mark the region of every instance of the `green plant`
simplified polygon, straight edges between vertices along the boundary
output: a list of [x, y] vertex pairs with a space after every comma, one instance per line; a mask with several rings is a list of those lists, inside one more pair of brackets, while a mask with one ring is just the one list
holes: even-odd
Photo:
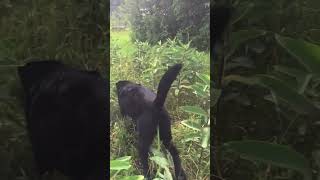
[[111, 175], [110, 179], [114, 180], [118, 179], [135, 180], [142, 180], [145, 178], [141, 175], [131, 176], [118, 176], [117, 174], [122, 170], [129, 170], [127, 169], [131, 168], [130, 162], [131, 156], [125, 156], [120, 158], [119, 158], [110, 161], [110, 167]]
[[[319, 92], [318, 79], [313, 71], [319, 66], [307, 60], [315, 58], [315, 45], [319, 45], [320, 38], [316, 35], [319, 29], [318, 10], [319, 4], [312, 0], [303, 1], [295, 0], [289, 3], [284, 0], [277, 1], [247, 0], [233, 0], [228, 2], [234, 7], [232, 20], [223, 47], [215, 60], [215, 78], [223, 80], [221, 96], [218, 105], [216, 116], [217, 120], [215, 134], [218, 140], [217, 147], [218, 165], [217, 176], [227, 179], [261, 179], [268, 180], [280, 178], [294, 180], [305, 178], [315, 178], [319, 175], [317, 162], [319, 147], [317, 141], [319, 128], [316, 124], [319, 111]], [[295, 154], [296, 157], [286, 158], [293, 162], [286, 162], [286, 167], [281, 166], [273, 159], [280, 150], [286, 149], [285, 154]], [[239, 146], [243, 148], [250, 148], [264, 157], [251, 156], [238, 150]], [[272, 150], [260, 152], [258, 147], [267, 143], [275, 153], [271, 153]], [[293, 170], [290, 164], [298, 163], [300, 168]], [[302, 51], [306, 53], [303, 58], [299, 57], [296, 62], [293, 58], [303, 54]], [[265, 156], [268, 156], [270, 161], [266, 161]], [[229, 150], [239, 153], [229, 153]], [[229, 143], [236, 146], [228, 146]], [[312, 68], [308, 67], [311, 63]]]
[[[311, 83], [319, 81], [320, 65], [320, 46], [300, 40], [280, 36], [276, 35], [277, 42], [284, 48], [294, 57], [295, 57], [302, 66], [293, 68], [284, 65], [280, 66], [275, 66], [275, 72], [268, 74], [257, 75], [250, 77], [245, 77], [237, 75], [229, 75], [224, 78], [225, 81], [235, 81], [249, 85], [256, 85], [270, 90], [272, 97], [267, 99], [275, 103], [278, 112], [288, 118], [291, 122], [287, 128], [291, 128], [290, 125], [297, 119], [291, 119], [292, 112], [296, 113], [296, 117], [306, 116], [310, 118], [310, 120], [307, 124], [312, 124], [317, 122], [317, 118], [320, 114], [320, 110], [317, 106], [318, 99], [317, 97], [317, 93], [312, 97], [309, 91], [315, 92], [319, 85], [311, 86]], [[262, 142], [239, 142], [225, 144], [230, 149], [232, 149], [241, 154], [247, 159], [269, 163], [279, 166], [297, 170], [303, 173], [305, 179], [311, 179], [311, 172], [308, 161], [300, 154], [284, 146], [279, 146]], [[281, 143], [287, 132], [285, 130], [278, 142]], [[279, 158], [280, 154], [283, 159]]]

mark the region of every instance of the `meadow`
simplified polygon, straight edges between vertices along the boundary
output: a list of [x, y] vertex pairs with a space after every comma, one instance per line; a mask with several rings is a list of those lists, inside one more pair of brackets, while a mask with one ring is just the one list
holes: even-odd
[[[136, 143], [136, 135], [132, 129], [132, 123], [129, 118], [123, 118], [120, 114], [117, 98], [115, 91], [115, 83], [119, 80], [128, 80], [140, 83], [156, 92], [156, 89], [160, 79], [168, 67], [176, 63], [183, 63], [184, 67], [177, 79], [173, 84], [169, 92], [166, 102], [166, 106], [172, 118], [173, 141], [179, 150], [183, 167], [189, 179], [209, 179], [210, 173], [210, 141], [209, 137], [210, 131], [210, 99], [209, 92], [210, 88], [209, 67], [209, 54], [205, 52], [200, 52], [190, 47], [189, 44], [184, 44], [175, 39], [162, 42], [152, 46], [145, 42], [131, 41], [130, 30], [123, 31], [111, 31], [110, 36], [110, 112], [111, 128], [110, 137], [111, 179], [143, 179], [142, 172], [139, 167], [139, 158], [137, 154]], [[156, 179], [172, 179], [173, 174], [173, 163], [170, 156], [162, 146], [157, 136], [153, 144], [149, 158], [151, 163], [150, 167], [156, 174]]]

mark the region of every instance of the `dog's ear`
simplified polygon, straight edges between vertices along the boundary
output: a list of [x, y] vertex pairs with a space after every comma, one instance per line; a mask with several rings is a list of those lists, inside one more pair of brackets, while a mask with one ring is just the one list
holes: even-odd
[[18, 74], [21, 81], [24, 89], [27, 91], [31, 88], [33, 84], [37, 82], [50, 73], [51, 73], [63, 67], [63, 64], [57, 61], [34, 61], [36, 62], [31, 62], [26, 64], [26, 65], [19, 67], [18, 68]]
[[131, 83], [130, 81], [119, 81], [116, 83], [116, 87], [118, 95], [119, 95], [120, 92], [122, 88]]

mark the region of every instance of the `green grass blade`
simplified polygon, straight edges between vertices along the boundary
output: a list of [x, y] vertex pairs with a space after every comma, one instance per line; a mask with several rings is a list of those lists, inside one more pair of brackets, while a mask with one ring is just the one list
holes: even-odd
[[296, 170], [302, 173], [305, 177], [305, 179], [310, 180], [311, 178], [311, 173], [308, 161], [299, 153], [288, 147], [289, 146], [267, 143], [268, 142], [258, 141], [247, 140], [245, 141], [236, 141], [225, 143], [224, 147], [237, 153], [241, 155], [242, 158], [247, 159], [252, 161], [256, 161], [266, 163], [280, 167]]
[[318, 75], [320, 75], [320, 46], [301, 40], [293, 39], [288, 37], [284, 37], [279, 35], [276, 35], [275, 37], [278, 43], [284, 48], [302, 64], [308, 71]]

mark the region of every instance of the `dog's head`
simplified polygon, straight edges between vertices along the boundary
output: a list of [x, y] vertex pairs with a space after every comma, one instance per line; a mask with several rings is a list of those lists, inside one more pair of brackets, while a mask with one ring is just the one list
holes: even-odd
[[25, 91], [29, 91], [31, 87], [42, 79], [49, 74], [55, 71], [60, 68], [64, 67], [65, 66], [61, 63], [57, 61], [33, 61], [35, 62], [30, 62], [23, 66], [19, 67], [18, 68], [18, 74], [20, 79], [22, 83], [22, 85]]
[[140, 88], [141, 90], [141, 86], [142, 85], [138, 84], [128, 81], [118, 81], [116, 84], [117, 93], [118, 97], [118, 99], [124, 99], [124, 98], [133, 102], [139, 101], [139, 98], [143, 98], [143, 93], [142, 95]]
[[141, 112], [143, 104], [143, 94], [141, 94], [139, 89], [140, 89], [141, 86], [132, 82], [128, 81], [118, 81], [116, 84], [116, 85], [118, 100], [121, 112], [124, 115], [128, 115], [132, 117], [135, 116], [139, 115]]

